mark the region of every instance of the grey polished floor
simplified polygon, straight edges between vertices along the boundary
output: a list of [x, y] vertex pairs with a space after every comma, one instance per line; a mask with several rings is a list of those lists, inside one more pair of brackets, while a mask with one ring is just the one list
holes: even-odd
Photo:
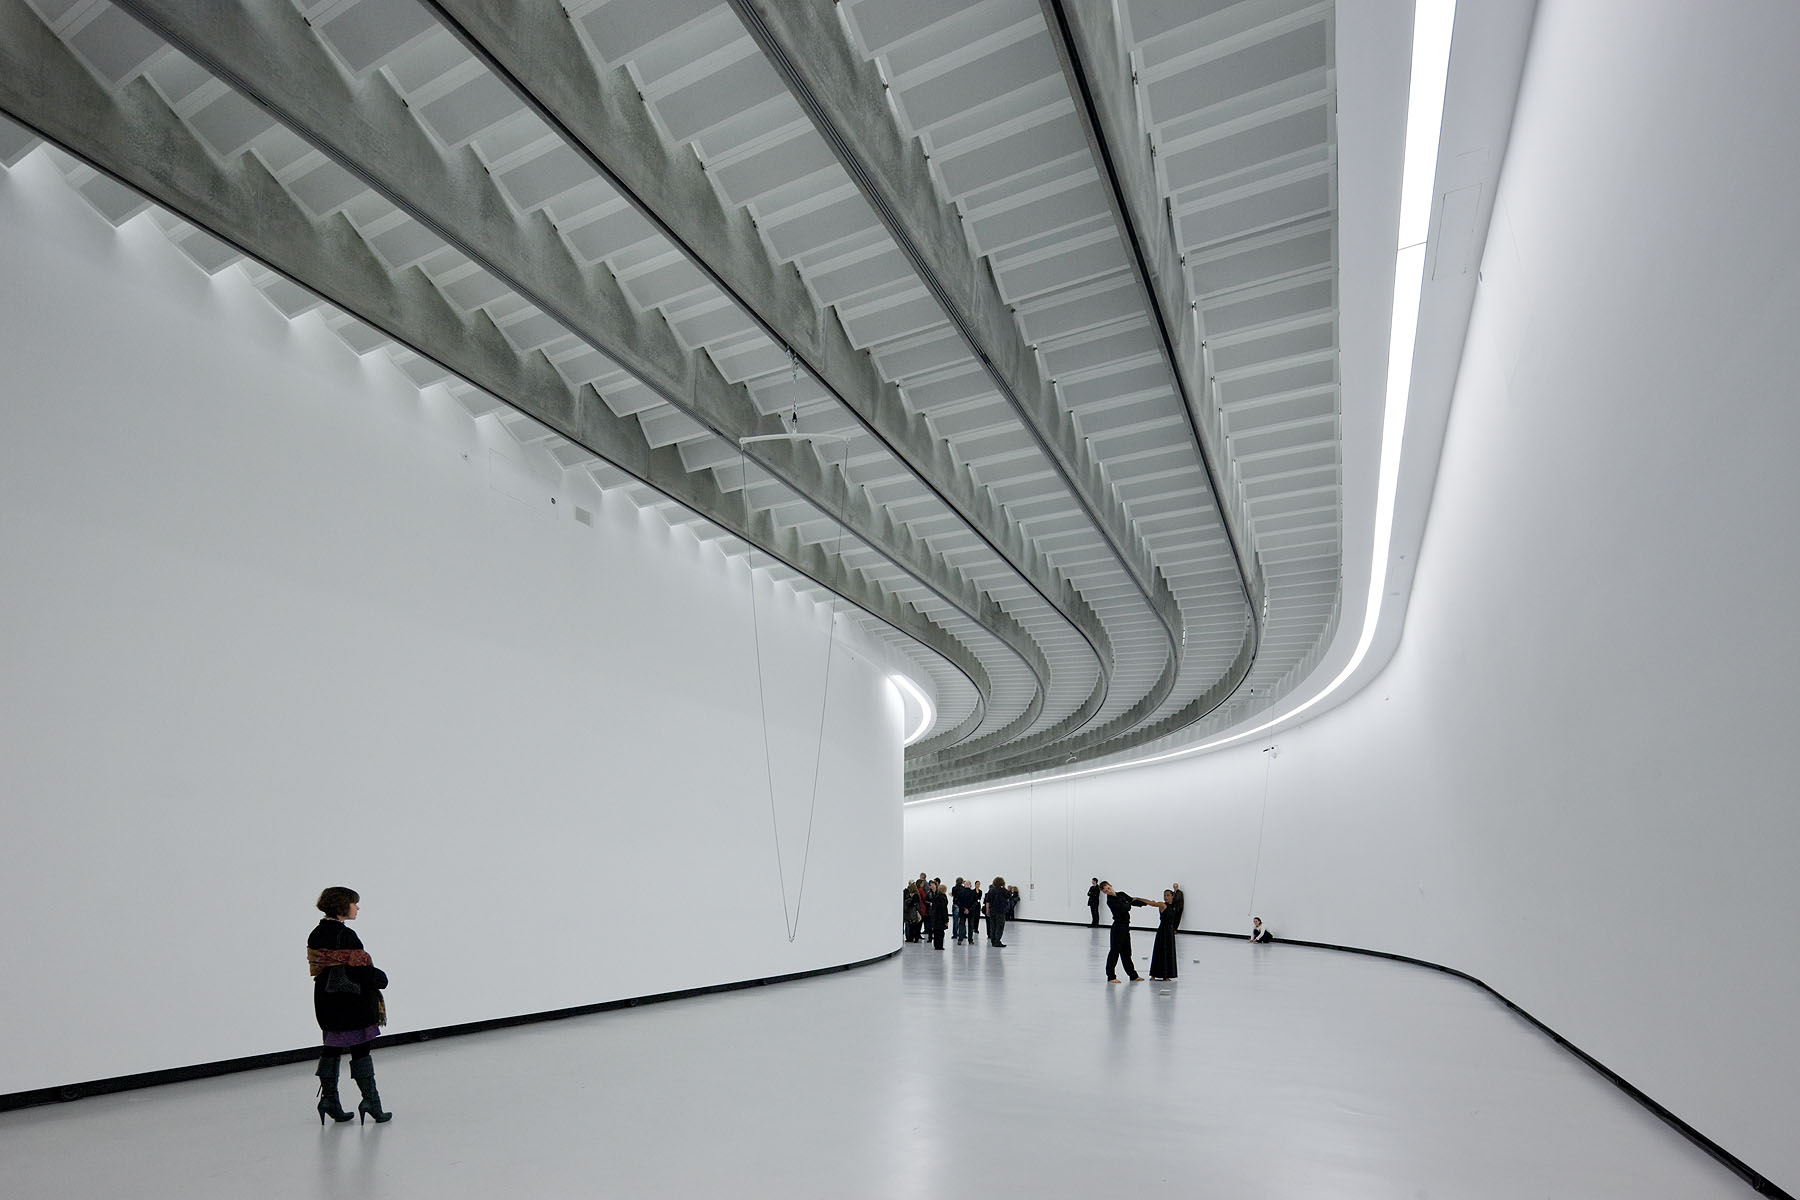
[[[1747, 1187], [1483, 992], [1435, 971], [1326, 951], [1184, 937], [1179, 982], [1106, 985], [1104, 933], [1063, 927], [1012, 925], [1007, 948], [906, 946], [896, 959], [841, 975], [377, 1052], [383, 1095], [398, 1117], [388, 1127], [317, 1126], [307, 1066], [293, 1066], [0, 1115], [0, 1197], [26, 1198], [475, 1197], [1076, 1197], [1123, 1189], [1220, 1198], [1699, 1198], [1750, 1196]], [[1140, 933], [1138, 966], [1147, 964], [1151, 936]]]

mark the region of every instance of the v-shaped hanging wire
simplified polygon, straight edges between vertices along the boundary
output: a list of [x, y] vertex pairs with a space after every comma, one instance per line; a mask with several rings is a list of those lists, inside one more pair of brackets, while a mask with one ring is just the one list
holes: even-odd
[[[828, 695], [840, 597], [832, 593], [823, 680], [821, 689], [807, 823], [799, 881], [790, 911], [781, 848], [769, 731], [768, 710], [752, 548], [749, 585], [766, 787], [769, 803], [775, 855], [783, 903], [785, 929], [790, 943], [796, 939], [803, 898], [822, 764], [823, 738], [828, 710]], [[753, 443], [788, 442], [800, 445], [815, 442], [836, 442], [842, 447], [838, 467], [847, 493], [849, 483], [847, 473], [848, 439], [837, 435], [799, 433], [796, 418], [793, 432], [739, 438], [740, 480], [745, 529], [750, 528], [751, 514], [747, 473], [749, 460], [745, 448]], [[845, 530], [844, 514], [825, 506], [837, 525], [832, 551], [834, 559], [840, 557]]]

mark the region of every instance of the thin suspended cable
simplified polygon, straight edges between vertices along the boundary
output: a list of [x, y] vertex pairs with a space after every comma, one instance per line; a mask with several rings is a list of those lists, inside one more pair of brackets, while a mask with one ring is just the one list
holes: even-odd
[[[795, 938], [790, 920], [782, 861], [769, 740], [766, 693], [760, 643], [760, 623], [757, 609], [754, 549], [753, 543], [747, 561], [750, 567], [748, 580], [751, 604], [758, 701], [765, 769], [766, 790], [770, 809], [774, 847], [783, 906], [784, 926], [790, 942]], [[744, 517], [744, 527], [747, 532], [752, 528], [747, 480], [747, 456], [740, 442], [740, 488]]]
[[[754, 573], [754, 553], [752, 549], [750, 584], [755, 659], [766, 789], [770, 808], [772, 833], [783, 905], [784, 926], [789, 942], [796, 940], [810, 855], [810, 843], [815, 823], [818, 788], [821, 776], [824, 732], [829, 710], [829, 687], [839, 606], [837, 594], [832, 595], [823, 683], [821, 696], [801, 872], [790, 914], [779, 830], [779, 819], [773, 779], [772, 752], [770, 745], [766, 680], [760, 641], [760, 625]], [[748, 458], [743, 446], [750, 440], [787, 440], [778, 434], [739, 441], [740, 481], [745, 529], [750, 527], [750, 510], [747, 480]], [[837, 524], [832, 555], [840, 559], [846, 523], [842, 512], [826, 508]], [[848, 439], [830, 438], [842, 442], [841, 473], [847, 470]], [[799, 440], [798, 433], [787, 435]], [[844, 475], [847, 492], [848, 477]]]
[[[828, 626], [827, 651], [821, 697], [807, 830], [803, 851], [802, 867], [789, 940], [794, 940], [801, 915], [819, 783], [822, 772], [822, 756], [825, 727], [828, 713], [828, 698], [838, 613], [838, 595], [833, 591]], [[841, 562], [841, 549], [845, 528], [845, 522], [841, 510], [833, 514], [837, 522], [837, 531], [833, 546], [833, 557]], [[842, 443], [840, 471], [844, 478], [846, 494], [848, 489], [847, 463], [848, 439], [840, 439]]]
[[1260, 875], [1260, 869], [1270, 787], [1270, 776], [1276, 751], [1275, 746], [1264, 749], [1265, 760], [1265, 783], [1262, 801], [1262, 808], [1250, 899], [1247, 915], [1254, 915], [1256, 894]]

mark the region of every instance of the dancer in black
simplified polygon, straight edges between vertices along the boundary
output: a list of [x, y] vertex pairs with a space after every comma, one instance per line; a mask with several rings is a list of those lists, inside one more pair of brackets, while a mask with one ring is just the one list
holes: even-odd
[[1087, 902], [1091, 914], [1090, 927], [1099, 927], [1099, 912], [1101, 900], [1101, 891], [1100, 882], [1097, 877], [1093, 877], [1087, 896]]
[[316, 1074], [320, 1080], [317, 1110], [322, 1125], [326, 1118], [347, 1123], [353, 1115], [342, 1109], [338, 1091], [339, 1065], [343, 1050], [351, 1053], [350, 1073], [362, 1094], [357, 1113], [383, 1124], [393, 1116], [383, 1109], [376, 1085], [370, 1049], [387, 1017], [380, 991], [389, 985], [385, 973], [376, 968], [355, 932], [345, 923], [358, 917], [360, 896], [352, 889], [332, 886], [321, 893], [315, 906], [325, 915], [307, 940], [307, 959], [314, 982], [314, 1009], [324, 1042]]
[[1178, 892], [1172, 889], [1164, 891], [1164, 902], [1154, 906], [1161, 910], [1159, 923], [1148, 973], [1152, 980], [1171, 980], [1177, 977], [1177, 963], [1176, 934], [1179, 927], [1182, 905]]
[[1137, 974], [1131, 955], [1130, 928], [1130, 911], [1132, 907], [1144, 906], [1150, 902], [1116, 892], [1109, 882], [1102, 882], [1101, 887], [1112, 915], [1111, 942], [1106, 963], [1106, 973], [1109, 984], [1119, 982], [1114, 970], [1122, 958], [1127, 975], [1134, 983], [1143, 978]]

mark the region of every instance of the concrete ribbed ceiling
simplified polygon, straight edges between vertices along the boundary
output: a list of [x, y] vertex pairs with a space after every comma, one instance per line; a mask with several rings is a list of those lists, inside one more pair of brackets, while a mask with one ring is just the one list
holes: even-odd
[[[241, 267], [290, 318], [314, 312], [361, 354], [384, 348], [420, 386], [441, 386], [562, 469], [583, 472], [815, 596], [842, 595], [867, 629], [912, 662], [938, 701], [937, 727], [907, 752], [909, 792], [1019, 775], [1245, 720], [1297, 686], [1334, 635], [1343, 587], [1333, 6], [1329, 3], [1024, 0], [613, 0], [497, 7], [474, 0], [0, 0], [0, 154], [9, 164], [46, 138], [72, 184], [113, 222], [148, 213], [205, 271]], [[738, 444], [798, 422], [811, 441]]]

